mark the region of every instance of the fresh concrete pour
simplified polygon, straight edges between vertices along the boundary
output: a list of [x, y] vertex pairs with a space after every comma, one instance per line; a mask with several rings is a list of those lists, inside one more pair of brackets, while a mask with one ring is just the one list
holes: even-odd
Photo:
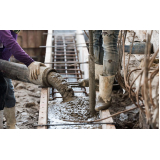
[[[71, 101], [67, 102], [60, 102], [57, 100], [51, 101], [49, 102], [48, 111], [48, 120], [50, 124], [62, 123], [68, 124], [66, 123], [69, 123], [65, 121], [82, 121], [83, 120], [92, 121], [100, 118], [98, 112], [93, 116], [92, 117], [89, 108], [89, 97], [77, 97], [77, 98]], [[74, 125], [56, 126], [50, 126], [49, 129], [101, 129], [102, 127], [101, 125], [97, 124], [95, 125]], [[69, 122], [70, 123], [74, 124], [73, 123], [73, 122]]]

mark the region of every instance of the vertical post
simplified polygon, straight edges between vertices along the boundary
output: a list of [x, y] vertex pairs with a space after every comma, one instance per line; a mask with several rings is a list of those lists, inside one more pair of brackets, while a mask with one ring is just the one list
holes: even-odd
[[96, 100], [95, 91], [95, 63], [93, 49], [93, 31], [91, 30], [89, 30], [89, 107], [92, 115], [93, 114], [95, 113], [95, 98]]

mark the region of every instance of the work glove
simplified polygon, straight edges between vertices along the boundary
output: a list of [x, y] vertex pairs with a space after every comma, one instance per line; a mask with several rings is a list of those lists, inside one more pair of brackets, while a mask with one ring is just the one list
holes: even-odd
[[29, 71], [29, 75], [31, 79], [36, 79], [34, 80], [38, 79], [38, 75], [40, 74], [40, 66], [42, 66], [46, 67], [46, 65], [40, 62], [37, 62], [35, 61], [31, 63], [28, 67]]

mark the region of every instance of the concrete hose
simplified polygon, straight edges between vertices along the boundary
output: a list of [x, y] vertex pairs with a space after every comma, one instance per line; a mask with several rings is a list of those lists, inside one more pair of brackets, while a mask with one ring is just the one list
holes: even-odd
[[56, 73], [55, 69], [47, 67], [40, 67], [40, 75], [39, 75], [37, 80], [34, 80], [29, 77], [29, 72], [28, 68], [24, 65], [11, 62], [10, 62], [3, 60], [0, 59], [0, 72], [3, 73], [3, 76], [10, 79], [17, 80], [24, 82], [31, 83], [45, 87], [53, 87], [59, 91], [65, 101], [67, 101], [73, 98], [74, 94], [74, 92], [73, 90], [66, 81], [66, 80], [63, 79], [60, 74]]

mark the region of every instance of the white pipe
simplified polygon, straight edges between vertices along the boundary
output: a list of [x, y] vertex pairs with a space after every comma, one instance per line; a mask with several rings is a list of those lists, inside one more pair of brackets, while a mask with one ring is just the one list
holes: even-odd
[[[88, 63], [88, 56], [89, 54], [86, 44], [84, 37], [83, 32], [82, 30], [78, 30], [77, 29], [76, 34], [77, 50], [79, 51], [78, 55], [79, 57], [79, 61], [81, 62], [85, 62], [87, 61]], [[89, 77], [89, 65], [87, 64], [82, 64], [80, 65], [82, 72], [84, 72], [83, 76], [82, 74], [83, 79], [88, 79]], [[89, 87], [86, 87], [86, 91], [88, 94], [89, 90]]]

